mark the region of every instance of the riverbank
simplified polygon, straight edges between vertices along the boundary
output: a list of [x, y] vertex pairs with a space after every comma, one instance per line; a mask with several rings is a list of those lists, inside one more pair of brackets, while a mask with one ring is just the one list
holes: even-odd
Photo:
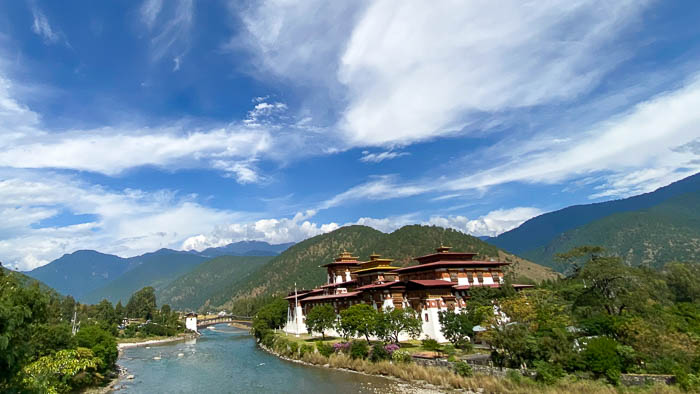
[[180, 341], [196, 338], [198, 334], [192, 334], [188, 333], [170, 337], [144, 338], [130, 338], [124, 341], [120, 341], [117, 346], [120, 351], [123, 349], [144, 346], [148, 346], [161, 344]]
[[313, 345], [298, 346], [279, 334], [274, 335], [274, 339], [264, 341], [268, 346], [258, 343], [263, 350], [288, 361], [304, 363], [306, 365], [361, 373], [369, 375], [394, 378], [399, 381], [431, 389], [454, 390], [470, 393], [492, 392], [515, 393], [541, 393], [546, 394], [579, 393], [585, 394], [602, 393], [610, 394], [619, 393], [682, 393], [678, 387], [659, 384], [636, 387], [613, 386], [601, 381], [579, 378], [575, 376], [568, 376], [551, 385], [546, 385], [524, 376], [514, 374], [505, 378], [476, 374], [472, 376], [460, 376], [449, 368], [419, 365], [415, 363], [396, 363], [389, 361], [372, 362], [364, 359], [354, 359], [342, 353], [334, 353], [327, 357], [322, 355]]

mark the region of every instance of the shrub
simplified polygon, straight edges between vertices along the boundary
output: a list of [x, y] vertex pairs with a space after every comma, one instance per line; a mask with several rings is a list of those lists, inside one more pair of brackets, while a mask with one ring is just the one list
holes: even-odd
[[372, 350], [370, 355], [370, 359], [372, 362], [376, 362], [385, 360], [389, 360], [391, 358], [391, 354], [387, 351], [383, 345], [379, 343], [373, 345]]
[[412, 357], [409, 352], [400, 349], [395, 351], [392, 354], [392, 361], [396, 363], [408, 363], [412, 362]]
[[536, 372], [535, 379], [538, 381], [548, 385], [556, 383], [560, 378], [564, 376], [564, 371], [560, 365], [554, 363], [550, 363], [543, 361], [535, 361], [534, 364]]
[[368, 356], [369, 350], [368, 344], [364, 341], [352, 341], [350, 348], [350, 357], [354, 359], [363, 359]]
[[297, 342], [291, 341], [290, 341], [288, 345], [289, 353], [291, 355], [296, 355], [298, 354], [299, 346]]
[[349, 354], [350, 346], [351, 348], [351, 343], [349, 342], [341, 342], [333, 344], [333, 348], [334, 352], [341, 353]]
[[459, 361], [455, 363], [454, 368], [455, 366], [455, 371], [459, 376], [466, 377], [470, 377], [473, 375], [473, 371], [470, 365], [467, 363], [463, 361]]
[[441, 351], [441, 347], [439, 343], [434, 339], [425, 339], [423, 340], [422, 341], [422, 346], [425, 350], [432, 351]]
[[93, 354], [101, 360], [100, 370], [106, 370], [112, 367], [116, 361], [118, 356], [117, 344], [115, 338], [108, 332], [95, 325], [83, 327], [74, 337], [77, 346], [87, 348], [91, 350]]
[[316, 348], [318, 352], [322, 355], [326, 357], [330, 357], [330, 355], [334, 353], [334, 347], [324, 342], [320, 342], [316, 344]]
[[315, 352], [314, 351], [314, 349], [312, 345], [308, 344], [302, 344], [299, 349], [299, 356], [302, 357], [306, 354]]
[[618, 384], [621, 368], [621, 362], [620, 357], [617, 351], [618, 343], [614, 340], [606, 337], [592, 338], [588, 343], [583, 353], [583, 356], [587, 369], [594, 373], [598, 377], [606, 377], [612, 384]]
[[384, 347], [385, 350], [391, 355], [397, 350], [401, 347], [397, 344], [392, 343], [385, 346]]

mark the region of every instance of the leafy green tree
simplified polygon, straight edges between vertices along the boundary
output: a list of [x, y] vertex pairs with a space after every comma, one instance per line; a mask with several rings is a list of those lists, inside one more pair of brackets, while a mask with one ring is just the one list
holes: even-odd
[[416, 312], [410, 308], [405, 308], [401, 309], [393, 308], [387, 311], [379, 312], [376, 318], [375, 329], [375, 334], [384, 340], [398, 344], [401, 333], [405, 333], [410, 337], [414, 339], [418, 338], [422, 331], [422, 323]]
[[491, 310], [488, 306], [471, 305], [464, 309], [459, 314], [452, 310], [440, 311], [438, 315], [443, 334], [455, 347], [462, 348], [469, 344], [474, 335], [474, 327], [481, 324], [485, 320], [486, 314]]
[[255, 336], [260, 339], [264, 336], [267, 331], [282, 327], [287, 322], [288, 302], [281, 298], [275, 298], [259, 309], [253, 320], [252, 330]]
[[28, 287], [22, 285], [12, 273], [0, 275], [0, 391], [9, 384], [10, 379], [17, 373], [33, 354], [33, 348], [31, 339], [40, 325], [46, 321], [47, 315], [48, 296], [40, 290], [38, 283]]
[[121, 322], [126, 316], [126, 310], [122, 304], [121, 300], [116, 304], [115, 309], [115, 314], [118, 320], [118, 323], [122, 323]]
[[698, 279], [700, 276], [700, 264], [696, 263], [688, 263], [672, 262], [665, 265], [662, 271], [666, 282], [674, 297], [677, 302], [694, 302], [700, 299], [700, 282]]
[[583, 353], [583, 357], [585, 361], [587, 369], [595, 373], [597, 377], [604, 376], [612, 383], [617, 383], [622, 369], [622, 362], [617, 350], [618, 344], [615, 340], [605, 337], [599, 337], [589, 340]]
[[68, 393], [85, 385], [95, 383], [95, 379], [80, 379], [80, 375], [87, 372], [96, 371], [101, 360], [93, 355], [89, 349], [81, 348], [76, 349], [62, 350], [53, 355], [45, 356], [25, 367], [23, 370], [22, 384], [25, 390], [32, 392], [51, 393]]
[[333, 328], [337, 319], [334, 307], [328, 304], [324, 304], [322, 305], [318, 305], [312, 308], [307, 315], [305, 323], [307, 328], [310, 333], [321, 333], [324, 341], [325, 339], [325, 331]]
[[89, 325], [81, 328], [75, 336], [75, 341], [77, 346], [87, 348], [91, 350], [93, 354], [101, 360], [100, 366], [100, 370], [105, 370], [111, 368], [117, 360], [118, 354], [116, 339], [108, 332], [96, 325]]
[[100, 303], [96, 305], [95, 318], [106, 325], [118, 324], [119, 320], [113, 306], [107, 299], [103, 299]]
[[355, 304], [340, 312], [340, 319], [338, 325], [339, 331], [343, 332], [347, 336], [351, 336], [360, 335], [365, 337], [369, 345], [370, 341], [369, 337], [375, 333], [377, 327], [378, 313], [374, 308], [366, 304]]
[[59, 323], [55, 324], [45, 323], [46, 324], [39, 325], [30, 339], [30, 343], [32, 346], [32, 351], [36, 358], [52, 354], [58, 351], [74, 347], [74, 343], [70, 325], [67, 323]]
[[586, 245], [573, 248], [567, 252], [555, 254], [555, 260], [559, 265], [560, 271], [567, 273], [574, 276], [578, 274], [583, 266], [586, 262], [599, 257], [604, 252], [604, 248], [598, 246]]
[[143, 288], [132, 295], [126, 307], [126, 312], [128, 317], [135, 318], [152, 319], [155, 311], [156, 311], [156, 299], [154, 287], [149, 286]]

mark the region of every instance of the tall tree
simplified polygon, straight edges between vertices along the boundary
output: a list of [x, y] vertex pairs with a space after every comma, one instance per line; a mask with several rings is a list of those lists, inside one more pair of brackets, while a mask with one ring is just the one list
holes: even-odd
[[337, 318], [334, 307], [328, 304], [324, 304], [322, 305], [318, 305], [312, 308], [310, 312], [307, 314], [305, 323], [309, 332], [321, 333], [324, 341], [325, 339], [325, 331], [333, 328]]
[[360, 335], [365, 337], [368, 343], [370, 343], [369, 337], [375, 333], [377, 327], [378, 313], [374, 308], [366, 304], [355, 304], [340, 312], [339, 330], [345, 333], [346, 336], [351, 336]]
[[127, 316], [133, 318], [137, 318], [152, 319], [156, 308], [156, 299], [154, 287], [149, 286], [143, 288], [132, 295], [126, 307]]
[[413, 309], [409, 308], [398, 309], [393, 307], [391, 310], [379, 312], [377, 317], [376, 334], [387, 341], [398, 344], [400, 336], [403, 333], [414, 339], [418, 338], [422, 329], [422, 322]]

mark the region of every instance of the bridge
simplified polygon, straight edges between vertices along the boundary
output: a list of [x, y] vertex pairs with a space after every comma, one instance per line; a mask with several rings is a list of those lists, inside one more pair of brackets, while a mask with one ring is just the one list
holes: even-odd
[[[195, 331], [214, 325], [218, 324], [227, 323], [238, 323], [246, 325], [250, 325], [253, 318], [249, 316], [231, 315], [216, 316], [216, 317], [205, 319], [198, 319], [196, 315], [189, 315], [186, 319], [186, 327], [191, 330]], [[196, 330], [192, 329], [196, 327]]]

